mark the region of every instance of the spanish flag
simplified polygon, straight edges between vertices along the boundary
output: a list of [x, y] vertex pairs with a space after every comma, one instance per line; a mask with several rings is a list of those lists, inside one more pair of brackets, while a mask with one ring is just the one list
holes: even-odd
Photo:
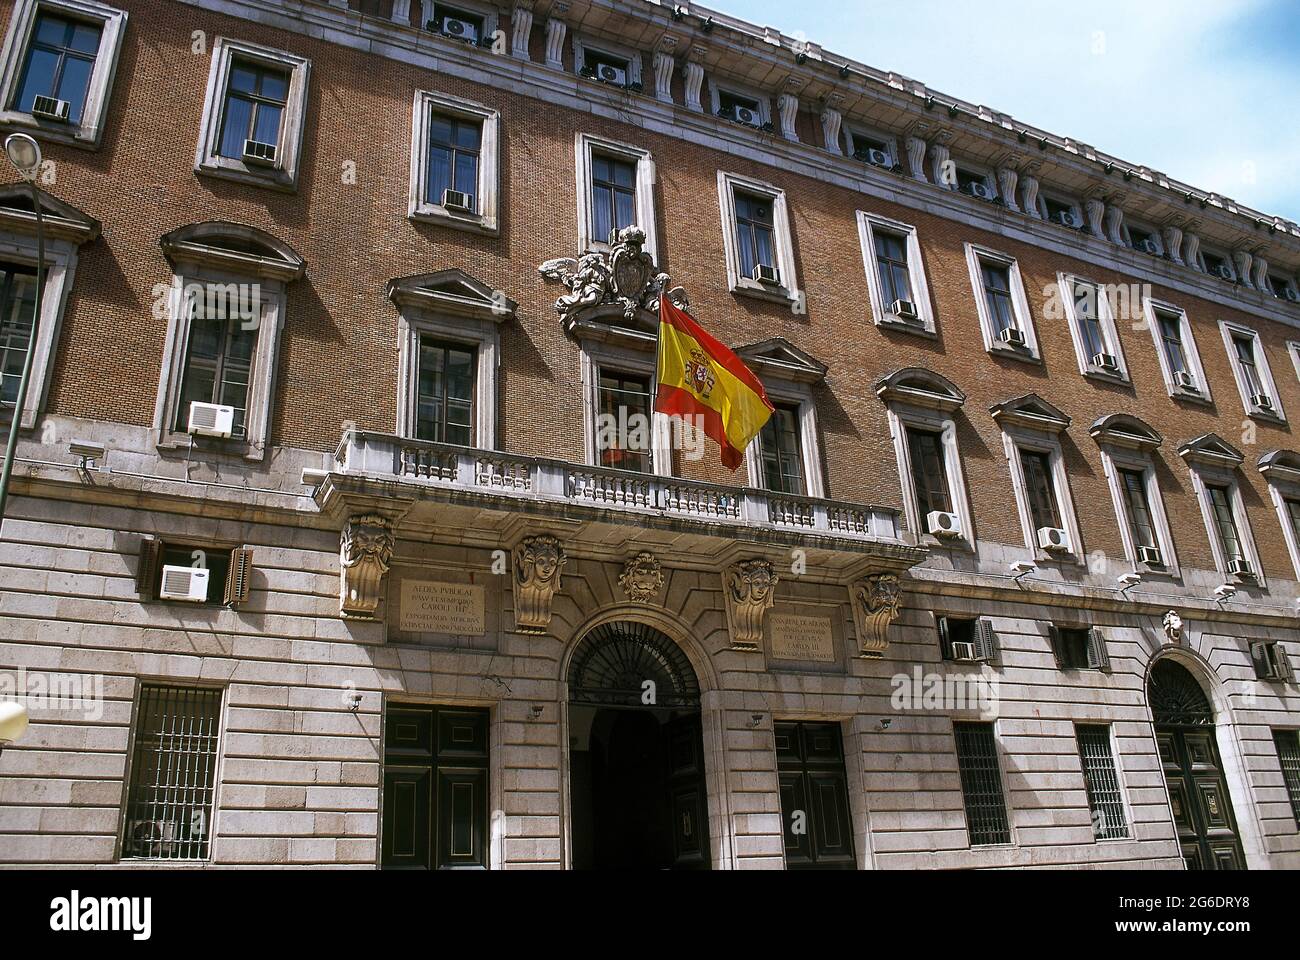
[[774, 411], [759, 380], [737, 355], [710, 335], [688, 314], [676, 306], [665, 294], [660, 297], [660, 317], [658, 343], [658, 386], [655, 411], [669, 415], [702, 418], [705, 434], [720, 444], [722, 464], [734, 472], [742, 462], [745, 449], [766, 423]]

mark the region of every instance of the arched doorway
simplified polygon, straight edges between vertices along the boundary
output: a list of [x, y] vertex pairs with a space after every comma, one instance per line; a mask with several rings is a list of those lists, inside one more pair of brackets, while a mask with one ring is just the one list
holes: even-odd
[[1244, 869], [1245, 861], [1216, 739], [1213, 709], [1201, 685], [1186, 667], [1167, 657], [1154, 664], [1147, 681], [1148, 700], [1152, 710], [1158, 748], [1171, 803], [1173, 819], [1184, 858], [1190, 870], [1217, 870]]
[[611, 622], [587, 632], [575, 649], [568, 670], [572, 839], [574, 869], [706, 869], [710, 866], [699, 684], [690, 662], [675, 641], [645, 623]]

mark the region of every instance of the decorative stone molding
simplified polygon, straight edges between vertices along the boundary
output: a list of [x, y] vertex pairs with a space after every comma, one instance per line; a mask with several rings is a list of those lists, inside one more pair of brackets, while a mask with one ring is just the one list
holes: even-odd
[[723, 573], [727, 617], [733, 649], [756, 650], [761, 647], [765, 612], [773, 606], [776, 587], [779, 581], [771, 562], [763, 559], [754, 559], [734, 565]]
[[[623, 308], [625, 320], [632, 321], [639, 310], [656, 311], [659, 295], [668, 288], [669, 276], [658, 271], [650, 255], [644, 251], [645, 233], [639, 227], [631, 226], [622, 230], [615, 245], [607, 251], [592, 252], [577, 258], [559, 258], [542, 263], [538, 270], [545, 278], [563, 283], [571, 292], [557, 300], [555, 309], [566, 321], [577, 312], [608, 304], [617, 304]], [[669, 298], [684, 307], [687, 299], [682, 287], [666, 290]]]
[[1182, 250], [1184, 233], [1182, 227], [1176, 224], [1169, 224], [1162, 229], [1162, 237], [1167, 254], [1170, 260], [1177, 264], [1183, 264]]
[[860, 652], [866, 657], [882, 657], [888, 646], [888, 628], [898, 618], [901, 606], [900, 581], [896, 573], [870, 575], [852, 586], [852, 602], [858, 630]]
[[1203, 272], [1199, 255], [1201, 240], [1200, 235], [1189, 232], [1185, 234], [1183, 255], [1184, 263], [1197, 272]]
[[411, 0], [393, 0], [391, 19], [396, 23], [403, 26], [410, 26], [410, 6]]
[[1124, 219], [1124, 210], [1114, 202], [1106, 204], [1105, 219], [1105, 235], [1113, 244], [1124, 245], [1123, 229]]
[[703, 107], [701, 101], [701, 93], [704, 77], [704, 69], [702, 64], [690, 59], [684, 66], [684, 73], [685, 85], [684, 92], [685, 106], [692, 111], [703, 112]]
[[567, 30], [567, 25], [563, 20], [552, 18], [547, 20], [546, 29], [546, 64], [551, 67], [563, 68], [563, 51], [564, 41]]
[[1163, 630], [1168, 642], [1177, 645], [1182, 643], [1184, 625], [1182, 618], [1176, 611], [1171, 609], [1163, 616]]
[[523, 539], [513, 552], [513, 594], [516, 628], [519, 633], [544, 634], [551, 620], [553, 598], [560, 585], [562, 568], [567, 560], [563, 546], [557, 538], [547, 533]]
[[821, 113], [821, 119], [825, 149], [834, 155], [844, 155], [840, 142], [840, 136], [843, 118], [841, 113], [837, 110], [828, 107]]
[[349, 519], [342, 532], [340, 540], [340, 612], [345, 618], [374, 619], [382, 597], [384, 577], [388, 571], [395, 541], [391, 519], [379, 514], [359, 514]]
[[1267, 260], [1263, 256], [1256, 254], [1254, 258], [1252, 281], [1256, 289], [1263, 291], [1267, 291], [1269, 287], [1268, 275], [1270, 266]]
[[1000, 194], [1009, 211], [1018, 212], [1020, 208], [1015, 199], [1017, 186], [1019, 178], [1019, 173], [1016, 169], [1008, 167], [998, 168], [997, 175]]
[[1238, 250], [1233, 253], [1233, 257], [1237, 270], [1238, 278], [1241, 284], [1249, 289], [1253, 289], [1254, 285], [1251, 279], [1252, 262], [1254, 258], [1250, 252], [1243, 250]]
[[653, 602], [658, 596], [664, 584], [665, 579], [658, 561], [651, 553], [644, 551], [627, 561], [623, 572], [619, 578], [619, 583], [627, 597], [634, 602], [643, 603]]
[[534, 12], [530, 4], [517, 3], [513, 9], [511, 18], [512, 32], [512, 56], [526, 61], [530, 60], [529, 41], [534, 20]]
[[933, 183], [945, 189], [953, 190], [957, 189], [957, 183], [944, 183], [944, 171], [951, 157], [951, 153], [946, 143], [936, 141], [930, 145], [931, 169]]
[[1087, 198], [1084, 205], [1089, 231], [1095, 237], [1105, 239], [1106, 235], [1104, 229], [1104, 219], [1106, 212], [1106, 203], [1098, 197]]
[[655, 84], [655, 98], [661, 102], [672, 103], [671, 82], [676, 59], [669, 52], [659, 51], [654, 54], [653, 61]]
[[1040, 187], [1039, 179], [1032, 175], [1027, 175], [1022, 178], [1023, 211], [1033, 218], [1041, 219], [1041, 214], [1038, 208], [1038, 198]]
[[799, 99], [796, 95], [787, 93], [780, 96], [777, 102], [779, 120], [781, 133], [783, 137], [796, 143], [800, 141], [795, 125], [799, 106]]
[[907, 155], [909, 175], [914, 179], [922, 181], [926, 180], [924, 165], [925, 156], [929, 145], [923, 138], [913, 136], [907, 138], [905, 142], [905, 148]]

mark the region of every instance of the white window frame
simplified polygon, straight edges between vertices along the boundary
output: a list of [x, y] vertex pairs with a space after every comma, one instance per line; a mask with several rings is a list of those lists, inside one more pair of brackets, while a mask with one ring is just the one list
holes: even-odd
[[[982, 178], [993, 200], [1000, 198], [1001, 192], [993, 170], [979, 163], [967, 162], [951, 156], [950, 160], [953, 165], [954, 178], [959, 170], [978, 175]], [[982, 199], [962, 192], [958, 181], [954, 180], [952, 185], [940, 184], [965, 196], [972, 196], [972, 199]]]
[[[804, 474], [805, 498], [824, 499], [824, 479], [821, 466], [817, 416], [815, 399], [810, 385], [792, 381], [778, 381], [768, 378], [763, 381], [764, 390], [773, 405], [797, 406], [800, 436], [800, 452]], [[760, 431], [745, 450], [745, 462], [750, 488], [766, 490], [763, 480], [764, 476], [760, 445], [762, 440]], [[777, 496], [787, 496], [775, 491], [770, 491]]]
[[[1256, 585], [1261, 589], [1266, 587], [1259, 554], [1241, 493], [1239, 471], [1197, 463], [1189, 463], [1188, 468], [1218, 573], [1235, 582]], [[1227, 559], [1221, 542], [1217, 524], [1209, 499], [1207, 489], [1209, 485], [1227, 487], [1238, 535], [1255, 576], [1245, 579], [1228, 574]]]
[[[1185, 310], [1171, 303], [1145, 296], [1143, 303], [1145, 319], [1152, 336], [1155, 350], [1169, 396], [1176, 399], [1199, 402], [1206, 404], [1212, 403], [1212, 393], [1207, 376], [1204, 371], [1192, 327]], [[1185, 390], [1177, 384], [1166, 353], [1158, 315], [1162, 313], [1177, 317], [1180, 327], [1180, 337], [1190, 370], [1196, 380], [1198, 388], [1194, 391]]]
[[[1150, 236], [1157, 248], [1157, 252], [1151, 255], [1163, 258], [1166, 253], [1163, 237], [1159, 229], [1139, 221], [1130, 223], [1132, 227]], [[1146, 251], [1137, 250], [1133, 243], [1129, 220], [1127, 216], [1122, 226], [1122, 232], [1126, 246], [1136, 251], [1145, 253]]]
[[[924, 266], [924, 258], [917, 229], [913, 226], [879, 214], [858, 210], [857, 215], [863, 259], [874, 322], [879, 327], [937, 339], [937, 326]], [[914, 303], [921, 322], [918, 324], [900, 320], [888, 310], [891, 305], [883, 303], [883, 292], [875, 252], [874, 233], [877, 228], [904, 235], [908, 261], [908, 269]]]
[[1289, 466], [1261, 466], [1261, 472], [1265, 477], [1271, 499], [1284, 534], [1284, 538], [1296, 577], [1300, 581], [1300, 541], [1292, 524], [1286, 502], [1288, 499], [1300, 501], [1300, 472]]
[[1286, 343], [1287, 352], [1291, 359], [1298, 380], [1300, 380], [1300, 341], [1291, 340]]
[[[1037, 562], [1056, 563], [1073, 562], [1082, 566], [1085, 561], [1082, 540], [1064, 462], [1062, 445], [1056, 436], [1018, 426], [1003, 425], [1004, 454], [1007, 458], [1026, 547]], [[1044, 550], [1038, 545], [1020, 452], [1021, 448], [1047, 454], [1052, 476], [1053, 491], [1069, 542], [1067, 551], [1052, 552]]]
[[653, 401], [658, 389], [656, 358], [654, 354], [596, 341], [582, 341], [580, 355], [583, 398], [584, 458], [589, 466], [600, 468], [595, 435], [596, 419], [599, 408], [599, 375], [602, 368], [647, 376], [651, 400], [651, 476], [673, 477], [672, 418], [653, 409]]
[[[94, 149], [100, 144], [124, 31], [128, 16], [126, 12], [93, 0], [21, 0], [14, 8], [0, 61], [0, 125], [34, 131], [39, 138]], [[43, 119], [9, 108], [17, 94], [37, 16], [43, 12], [64, 15], [74, 19], [98, 21], [101, 25], [100, 45], [89, 81], [80, 124], [75, 126]]]
[[[199, 173], [291, 192], [296, 190], [301, 161], [311, 61], [286, 51], [220, 36], [214, 43], [195, 160], [195, 170]], [[288, 71], [290, 79], [278, 145], [275, 165], [267, 168], [249, 165], [239, 159], [223, 157], [218, 153], [222, 121], [231, 66], [236, 57]]]
[[[1062, 206], [1068, 206], [1077, 224], [1066, 229], [1081, 229], [1087, 226], [1086, 215], [1080, 203], [1052, 190], [1042, 191], [1041, 188], [1037, 199], [1038, 211], [1045, 222], [1056, 223], [1049, 219], [1049, 212], [1047, 206], [1048, 199]], [[1057, 226], [1065, 226], [1058, 223]]]
[[856, 138], [860, 136], [870, 138], [884, 143], [890, 162], [890, 167], [896, 166], [900, 161], [897, 141], [897, 137], [868, 126], [847, 121], [843, 125], [843, 135], [845, 140], [846, 150], [845, 156], [853, 160], [856, 149]]
[[[904, 500], [904, 510], [909, 529], [916, 531], [918, 544], [942, 549], [973, 548], [975, 544], [973, 521], [957, 438], [957, 428], [953, 414], [897, 402], [886, 404], [890, 433], [893, 440]], [[927, 531], [926, 518], [920, 515], [917, 505], [916, 479], [913, 474], [907, 435], [908, 428], [940, 433], [943, 447], [945, 471], [950, 502], [959, 522], [960, 537], [939, 537]]]
[[[626, 60], [628, 64], [628, 84], [643, 84], [643, 59], [640, 51], [623, 45], [589, 38], [577, 33], [572, 39], [572, 45], [574, 61], [574, 73], [584, 80], [588, 79], [581, 76], [581, 71], [585, 65], [588, 51], [595, 53]], [[593, 83], [608, 87], [609, 85], [597, 80]], [[620, 88], [610, 87], [616, 90]]]
[[759, 117], [759, 126], [752, 129], [757, 129], [772, 122], [771, 99], [768, 94], [758, 89], [726, 80], [720, 81], [710, 74], [708, 81], [710, 104], [710, 115], [719, 120], [718, 112], [721, 108], [720, 99], [723, 92], [757, 102]]
[[[1059, 296], [1075, 349], [1081, 375], [1111, 382], [1129, 383], [1129, 375], [1126, 361], [1106, 286], [1078, 274], [1059, 273], [1057, 279]], [[1098, 292], [1097, 302], [1099, 323], [1109, 352], [1116, 358], [1118, 368], [1114, 373], [1093, 365], [1085, 347], [1076, 314], [1073, 292], [1075, 282], [1092, 285]]]
[[[1221, 320], [1220, 327], [1225, 347], [1243, 405], [1243, 409], [1248, 417], [1270, 423], [1286, 423], [1286, 417], [1279, 392], [1270, 367], [1262, 339], [1256, 330], [1233, 321]], [[1241, 368], [1233, 340], [1237, 336], [1250, 338], [1253, 344], [1256, 365], [1264, 388], [1273, 405], [1271, 412], [1252, 404], [1248, 386]]]
[[[1204, 274], [1229, 282], [1236, 283], [1239, 278], [1235, 261], [1231, 255], [1220, 248], [1202, 246], [1198, 251], [1199, 266]], [[1233, 276], [1224, 279], [1217, 274], [1209, 274], [1208, 266], [1205, 257], [1206, 253], [1224, 261]]]
[[500, 339], [498, 322], [490, 319], [476, 319], [444, 313], [433, 307], [426, 309], [407, 304], [399, 308], [398, 331], [399, 356], [396, 431], [399, 436], [410, 439], [415, 438], [416, 400], [419, 374], [420, 338], [424, 335], [473, 348], [476, 352], [473, 435], [471, 444], [474, 449], [496, 450], [498, 379], [500, 364]]
[[[1103, 442], [1100, 447], [1104, 472], [1107, 478], [1115, 509], [1126, 559], [1133, 569], [1144, 576], [1178, 579], [1181, 575], [1155, 466], [1152, 456], [1142, 451], [1123, 449]], [[1156, 567], [1140, 562], [1132, 533], [1132, 525], [1127, 496], [1120, 474], [1121, 469], [1142, 472], [1146, 498], [1158, 547], [1164, 564]]]
[[[1041, 362], [1037, 337], [1018, 260], [1014, 257], [988, 247], [968, 242], [964, 245], [986, 351], [999, 355], [1027, 361]], [[993, 320], [988, 308], [986, 291], [981, 267], [984, 260], [1008, 268], [1015, 325], [1025, 337], [1025, 348], [1019, 349], [996, 339]]]
[[[413, 100], [408, 211], [409, 219], [496, 237], [499, 232], [500, 184], [499, 180], [500, 112], [471, 100], [427, 90], [417, 90]], [[481, 125], [478, 178], [478, 212], [473, 213], [450, 210], [440, 202], [430, 203], [424, 195], [429, 149], [429, 123], [433, 113], [448, 114], [458, 118], [478, 121]]]
[[593, 187], [593, 163], [595, 154], [606, 154], [635, 165], [636, 171], [635, 191], [638, 226], [644, 231], [646, 238], [643, 248], [658, 265], [657, 229], [654, 202], [654, 188], [657, 176], [653, 156], [648, 150], [625, 143], [590, 134], [578, 132], [575, 139], [578, 238], [579, 253], [610, 250], [607, 238], [595, 236], [591, 202]]
[[445, 6], [457, 11], [482, 19], [483, 25], [480, 41], [486, 38], [494, 38], [499, 28], [500, 11], [495, 6], [476, 0], [451, 0], [451, 2], [430, 2], [426, 1], [423, 6], [428, 15], [422, 15], [425, 21], [420, 26], [425, 35], [431, 34], [446, 42], [463, 46], [466, 42], [445, 36], [441, 32], [423, 30], [432, 15], [434, 6]]
[[[717, 175], [725, 254], [727, 262], [728, 284], [731, 292], [787, 304], [800, 298], [787, 200], [785, 191], [771, 184], [737, 174], [719, 170]], [[738, 248], [735, 197], [736, 190], [765, 197], [772, 202], [774, 243], [781, 283], [779, 287], [770, 287], [741, 274]]]

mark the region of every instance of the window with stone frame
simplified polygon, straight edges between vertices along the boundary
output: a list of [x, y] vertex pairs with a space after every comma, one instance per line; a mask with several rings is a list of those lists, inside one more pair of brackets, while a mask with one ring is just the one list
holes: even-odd
[[1111, 727], [1107, 724], [1077, 724], [1076, 737], [1092, 820], [1094, 840], [1127, 839], [1129, 834], [1123, 791], [1111, 744]]
[[0, 406], [11, 409], [16, 403], [23, 369], [31, 343], [34, 324], [36, 273], [34, 268], [21, 264], [0, 263]]
[[923, 256], [916, 227], [881, 215], [859, 210], [857, 214], [860, 238], [873, 318], [877, 326], [934, 337], [937, 328], [924, 267]]
[[762, 472], [762, 483], [764, 490], [801, 496], [806, 494], [805, 471], [803, 462], [800, 412], [797, 406], [777, 403], [775, 411], [764, 426], [758, 439]]
[[1034, 529], [1061, 528], [1061, 517], [1049, 454], [1045, 451], [1020, 448], [1019, 452]]
[[652, 379], [650, 375], [625, 372], [608, 366], [600, 366], [598, 372], [595, 448], [600, 466], [645, 473], [653, 473], [653, 408]]
[[1039, 357], [1038, 341], [1018, 260], [1014, 257], [986, 247], [968, 243], [965, 247], [985, 348], [989, 352], [1024, 360], [1037, 361]]
[[416, 401], [416, 439], [463, 446], [474, 446], [474, 419], [475, 377], [478, 364], [475, 347], [448, 341], [432, 336], [420, 335]]
[[1177, 452], [1187, 465], [1217, 570], [1232, 582], [1263, 588], [1265, 584], [1259, 553], [1251, 529], [1241, 489], [1240, 469], [1245, 456], [1216, 434], [1207, 434], [1183, 444]]
[[409, 219], [482, 234], [495, 235], [499, 232], [500, 191], [499, 168], [500, 112], [469, 99], [419, 89], [413, 100], [408, 213]]
[[1085, 376], [1128, 382], [1126, 363], [1115, 320], [1115, 304], [1111, 302], [1113, 289], [1083, 278], [1061, 274], [1058, 280], [1061, 301], [1076, 350], [1080, 373]]
[[1203, 369], [1194, 335], [1186, 312], [1175, 305], [1146, 298], [1144, 302], [1145, 319], [1151, 332], [1167, 390], [1170, 396], [1182, 400], [1209, 402], [1211, 397], [1210, 385]]
[[789, 212], [784, 191], [770, 184], [719, 170], [718, 183], [730, 292], [788, 304], [799, 297]]
[[1258, 331], [1237, 323], [1221, 321], [1221, 330], [1246, 414], [1253, 418], [1271, 422], [1285, 422], [1285, 415], [1278, 390]]
[[994, 726], [990, 723], [954, 722], [953, 728], [960, 783], [964, 804], [968, 836], [971, 847], [1012, 843]]
[[617, 232], [635, 226], [645, 234], [643, 248], [657, 264], [658, 255], [654, 189], [656, 170], [653, 158], [647, 150], [634, 145], [579, 132], [575, 142], [578, 208], [579, 251], [606, 250], [615, 242]]
[[183, 308], [189, 313], [189, 333], [182, 362], [180, 399], [176, 407], [173, 429], [180, 433], [188, 432], [192, 407], [194, 403], [232, 407], [234, 413], [232, 439], [245, 440], [248, 401], [260, 320], [260, 309], [253, 296], [236, 285], [213, 284], [185, 299]]

